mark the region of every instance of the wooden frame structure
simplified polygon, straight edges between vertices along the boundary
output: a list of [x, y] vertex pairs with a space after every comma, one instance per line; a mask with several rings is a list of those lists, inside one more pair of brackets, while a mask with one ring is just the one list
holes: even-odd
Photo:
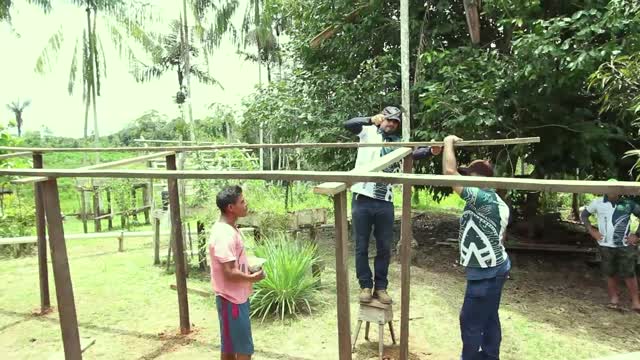
[[[46, 216], [52, 254], [52, 261], [64, 348], [67, 359], [81, 359], [80, 344], [71, 279], [59, 205], [57, 178], [72, 177], [164, 179], [168, 181], [175, 254], [184, 254], [180, 213], [180, 201], [177, 183], [178, 179], [246, 179], [326, 182], [314, 188], [314, 192], [333, 196], [335, 213], [336, 235], [336, 265], [339, 359], [352, 359], [351, 348], [348, 263], [347, 205], [347, 188], [349, 184], [366, 181], [384, 182], [394, 184], [403, 184], [402, 229], [401, 234], [401, 359], [408, 360], [409, 338], [409, 311], [411, 232], [411, 185], [455, 186], [472, 186], [511, 189], [582, 193], [601, 193], [616, 191], [625, 194], [640, 194], [640, 183], [595, 181], [488, 178], [412, 174], [412, 147], [425, 145], [430, 143], [401, 143], [397, 144], [386, 144], [400, 147], [367, 168], [346, 172], [280, 171], [210, 171], [176, 170], [174, 150], [148, 155], [144, 158], [165, 156], [167, 165], [166, 170], [103, 170], [113, 166], [88, 169], [42, 169], [42, 153], [61, 151], [105, 151], [101, 149], [20, 149], [34, 152], [34, 169], [0, 169], [0, 175], [21, 176], [30, 176], [36, 187], [36, 206], [41, 209], [36, 212]], [[184, 260], [176, 259], [176, 279], [181, 333], [190, 333], [189, 313]], [[522, 144], [533, 142], [515, 139], [506, 141], [466, 142], [467, 146]], [[374, 173], [400, 160], [404, 161], [403, 174]], [[38, 216], [38, 240], [39, 260], [47, 257], [42, 248], [45, 241], [42, 229], [42, 218]], [[41, 296], [44, 300], [44, 287], [48, 291], [48, 284], [43, 283], [42, 271], [46, 271], [46, 263], [40, 263]], [[258, 144], [250, 147], [292, 147], [292, 144]], [[112, 148], [107, 151], [131, 151], [131, 148]], [[359, 147], [349, 142], [340, 147]], [[152, 151], [158, 149], [147, 147], [138, 151]], [[315, 145], [323, 147], [337, 147], [332, 144]], [[42, 301], [43, 310], [48, 303]], [[15, 182], [25, 183], [24, 179]], [[42, 200], [37, 200], [42, 193]]]

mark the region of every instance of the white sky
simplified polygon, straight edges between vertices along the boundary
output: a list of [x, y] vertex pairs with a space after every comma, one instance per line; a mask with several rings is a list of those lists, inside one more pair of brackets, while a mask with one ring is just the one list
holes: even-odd
[[[2, 52], [0, 60], [0, 123], [5, 125], [15, 116], [4, 106], [15, 99], [31, 99], [32, 103], [24, 112], [24, 131], [40, 129], [43, 124], [49, 127], [55, 135], [77, 137], [82, 137], [84, 124], [84, 106], [82, 100], [82, 83], [77, 83], [74, 95], [68, 96], [67, 88], [72, 52], [77, 37], [82, 38], [82, 30], [86, 21], [86, 12], [63, 1], [55, 1], [53, 11], [46, 16], [41, 10], [22, 1], [16, 1], [12, 13], [12, 27], [0, 23], [0, 41]], [[142, 85], [137, 83], [129, 73], [127, 62], [120, 59], [108, 33], [104, 31], [102, 39], [106, 54], [107, 78], [102, 80], [102, 96], [98, 97], [98, 109], [99, 131], [101, 136], [118, 131], [128, 122], [153, 109], [167, 115], [170, 119], [179, 116], [179, 108], [172, 100], [178, 90], [176, 72], [166, 74], [161, 78]], [[222, 85], [225, 89], [199, 84], [192, 78], [194, 119], [207, 116], [207, 106], [213, 102], [223, 103], [238, 108], [243, 97], [251, 93], [258, 81], [258, 65], [243, 60], [236, 53], [236, 47], [227, 39], [210, 59], [210, 72]], [[63, 25], [64, 40], [57, 62], [46, 75], [37, 75], [34, 70], [36, 60], [50, 37]], [[177, 6], [182, 1], [170, 0], [154, 0], [166, 24], [179, 16]], [[241, 5], [233, 22], [239, 27], [247, 0], [240, 0]], [[90, 115], [89, 132], [93, 130], [93, 120]], [[98, 16], [98, 29], [101, 24]]]

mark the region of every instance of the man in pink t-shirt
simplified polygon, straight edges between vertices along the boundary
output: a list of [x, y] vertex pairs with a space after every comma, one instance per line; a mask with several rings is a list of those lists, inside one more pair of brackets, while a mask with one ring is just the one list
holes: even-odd
[[209, 246], [211, 269], [211, 281], [213, 289], [216, 294], [216, 302], [220, 326], [221, 346], [221, 360], [243, 360], [250, 359], [254, 351], [250, 322], [249, 299], [252, 289], [252, 284], [265, 278], [263, 272], [250, 273], [242, 237], [236, 226], [237, 219], [247, 215], [248, 208], [240, 186], [230, 186], [217, 193], [216, 203], [221, 212], [220, 218], [211, 228]]

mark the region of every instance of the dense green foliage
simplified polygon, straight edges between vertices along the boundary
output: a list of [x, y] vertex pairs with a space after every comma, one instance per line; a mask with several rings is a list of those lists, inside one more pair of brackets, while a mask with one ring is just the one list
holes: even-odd
[[[578, 168], [580, 177], [624, 177], [634, 162], [621, 159], [624, 152], [636, 146], [636, 131], [627, 115], [637, 102], [637, 72], [633, 73], [639, 47], [640, 10], [637, 2], [628, 0], [563, 2], [559, 1], [509, 1], [489, 0], [481, 2], [481, 45], [474, 47], [470, 45], [462, 1], [430, 1], [411, 4], [411, 75], [414, 82], [412, 132], [413, 140], [428, 140], [454, 133], [469, 139], [540, 136], [543, 143], [534, 146], [505, 149], [479, 149], [477, 154], [465, 152], [463, 160], [473, 156], [490, 156], [504, 175], [514, 175], [519, 157], [532, 165], [535, 177], [575, 177]], [[386, 104], [399, 102], [399, 43], [398, 2], [368, 1], [354, 22], [345, 21], [344, 16], [355, 9], [351, 1], [285, 1], [290, 25], [286, 32], [291, 38], [289, 53], [294, 65], [286, 81], [273, 83], [247, 102], [244, 127], [250, 129], [261, 121], [272, 128], [279, 141], [334, 141], [347, 139], [347, 133], [341, 129], [342, 122], [352, 116], [374, 113]], [[322, 168], [344, 168], [350, 166], [340, 151], [312, 152], [312, 161]], [[340, 25], [339, 31], [316, 48], [309, 46], [309, 40], [331, 24]], [[438, 171], [437, 165], [423, 171]]]

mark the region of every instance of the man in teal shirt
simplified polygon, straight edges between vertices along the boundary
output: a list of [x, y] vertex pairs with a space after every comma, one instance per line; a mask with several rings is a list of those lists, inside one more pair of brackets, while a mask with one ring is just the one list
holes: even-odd
[[[638, 284], [636, 275], [637, 249], [639, 227], [634, 235], [630, 231], [631, 214], [640, 218], [640, 206], [630, 199], [621, 198], [619, 194], [612, 192], [595, 199], [581, 212], [581, 219], [587, 231], [598, 243], [602, 257], [602, 268], [607, 281], [610, 308], [619, 309], [619, 300], [618, 277], [625, 281], [631, 298], [631, 309], [640, 313], [640, 299], [638, 293]], [[593, 227], [589, 219], [590, 215], [595, 215], [597, 219], [597, 227]]]
[[[466, 204], [460, 222], [459, 242], [460, 254], [460, 262], [466, 269], [467, 286], [464, 301], [460, 315], [460, 326], [463, 345], [461, 360], [499, 359], [501, 336], [501, 327], [498, 313], [502, 290], [511, 265], [503, 244], [509, 219], [509, 208], [495, 190], [472, 187], [452, 186], [453, 190], [463, 198]], [[452, 135], [444, 139], [443, 162], [443, 175], [463, 175], [489, 177], [493, 177], [493, 166], [486, 160], [475, 160], [467, 167], [458, 168], [455, 156], [455, 142], [462, 140]]]

